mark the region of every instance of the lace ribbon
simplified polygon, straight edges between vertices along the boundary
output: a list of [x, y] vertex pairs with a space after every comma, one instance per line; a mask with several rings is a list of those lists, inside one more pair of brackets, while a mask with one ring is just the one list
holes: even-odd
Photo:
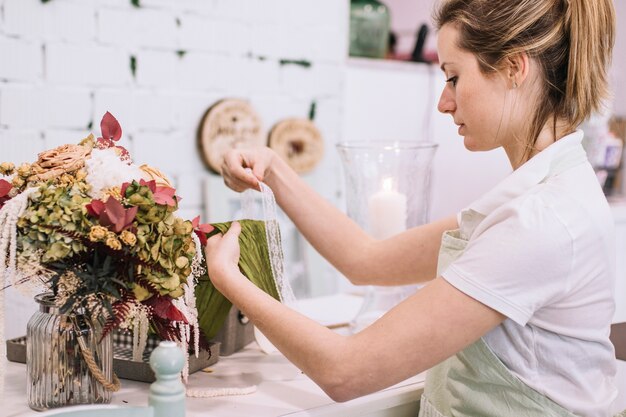
[[[257, 214], [256, 193], [254, 190], [248, 190], [243, 193], [242, 198], [242, 218], [257, 219], [265, 221], [265, 230], [271, 269], [280, 298], [283, 303], [288, 305], [293, 304], [296, 300], [288, 278], [285, 276], [284, 259], [281, 240], [281, 236], [277, 213], [277, 206], [273, 192], [270, 187], [264, 183], [259, 181], [261, 197], [262, 212], [260, 216]], [[252, 172], [249, 168], [245, 170], [252, 176]]]
[[[270, 187], [259, 181], [261, 191], [262, 213], [260, 220], [265, 221], [265, 229], [271, 268], [272, 272], [280, 298], [283, 303], [288, 305], [294, 303], [296, 299], [294, 295], [289, 281], [284, 272], [284, 258], [282, 248], [280, 229], [277, 214], [277, 206], [274, 195]], [[257, 390], [257, 385], [253, 385], [245, 387], [235, 387], [204, 389], [187, 389], [186, 393], [187, 397], [215, 397], [220, 396], [243, 395], [251, 394]], [[246, 218], [251, 219], [259, 217], [256, 213], [256, 196], [253, 190], [249, 190], [243, 193], [241, 204], [242, 208], [242, 218]], [[247, 171], [251, 174], [251, 169]]]

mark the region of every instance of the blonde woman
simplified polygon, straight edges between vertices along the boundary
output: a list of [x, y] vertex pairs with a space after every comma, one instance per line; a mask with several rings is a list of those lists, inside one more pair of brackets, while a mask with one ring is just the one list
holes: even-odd
[[[614, 237], [610, 210], [583, 149], [578, 125], [600, 108], [607, 91], [607, 74], [614, 38], [614, 12], [611, 0], [444, 0], [439, 5], [434, 19], [439, 30], [438, 51], [446, 81], [437, 109], [452, 116], [469, 151], [485, 151], [503, 147], [514, 171], [495, 188], [454, 216], [413, 229], [383, 241], [375, 241], [303, 183], [270, 149], [231, 152], [224, 160], [225, 183], [236, 191], [257, 187], [260, 179], [272, 188], [280, 205], [317, 250], [354, 283], [384, 285], [424, 282], [428, 284], [362, 332], [348, 337], [339, 335], [286, 308], [256, 288], [237, 270], [239, 226], [235, 224], [227, 234], [210, 239], [207, 249], [209, 272], [214, 284], [256, 324], [275, 346], [338, 402], [375, 392], [428, 369], [420, 416], [607, 416], [617, 392], [614, 382], [615, 356], [608, 335], [614, 308]], [[463, 175], [451, 168], [449, 175]]]

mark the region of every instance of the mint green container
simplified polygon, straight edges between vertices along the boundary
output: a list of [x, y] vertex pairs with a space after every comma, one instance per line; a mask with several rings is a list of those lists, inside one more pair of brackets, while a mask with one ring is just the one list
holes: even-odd
[[388, 7], [382, 3], [376, 0], [351, 0], [350, 21], [350, 42], [349, 55], [356, 57], [385, 58], [388, 50], [389, 35], [390, 29], [390, 15]]

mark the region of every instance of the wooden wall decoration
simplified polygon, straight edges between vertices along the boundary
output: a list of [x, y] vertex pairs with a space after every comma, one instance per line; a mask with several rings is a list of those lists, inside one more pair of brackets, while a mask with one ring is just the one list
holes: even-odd
[[260, 118], [256, 112], [247, 101], [239, 99], [223, 99], [212, 105], [206, 112], [201, 121], [198, 132], [198, 143], [201, 155], [207, 167], [216, 173], [221, 174], [221, 168], [223, 157], [228, 150], [235, 148], [244, 148], [265, 146], [266, 142]]
[[324, 151], [324, 146], [323, 139], [320, 132], [310, 119], [289, 118], [278, 122], [271, 130], [269, 136], [269, 146], [291, 166], [297, 173], [305, 173], [311, 171], [321, 161]]

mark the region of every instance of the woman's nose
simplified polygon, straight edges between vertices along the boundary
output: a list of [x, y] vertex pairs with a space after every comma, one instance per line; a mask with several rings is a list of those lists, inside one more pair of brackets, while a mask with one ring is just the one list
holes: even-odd
[[437, 108], [442, 113], [453, 113], [456, 109], [456, 104], [452, 94], [449, 89], [447, 85], [443, 90], [440, 97]]

